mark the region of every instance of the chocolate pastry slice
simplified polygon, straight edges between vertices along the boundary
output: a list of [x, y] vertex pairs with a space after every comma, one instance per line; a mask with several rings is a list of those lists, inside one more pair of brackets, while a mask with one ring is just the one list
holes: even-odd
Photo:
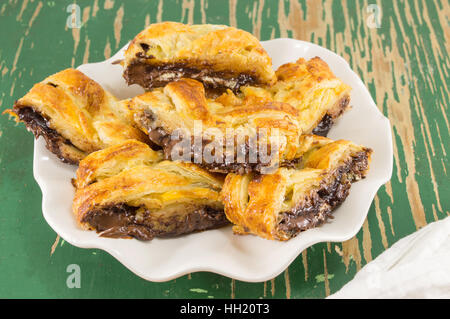
[[233, 172], [241, 174], [253, 171], [264, 172], [276, 166], [288, 164], [294, 159], [299, 145], [300, 124], [298, 120], [299, 111], [290, 105], [263, 98], [245, 99], [241, 105], [227, 105], [206, 97], [204, 87], [200, 82], [190, 79], [182, 79], [168, 84], [162, 89], [155, 89], [130, 100], [128, 106], [134, 114], [136, 123], [149, 137], [152, 142], [162, 147], [166, 159], [177, 160], [195, 163], [211, 171], [224, 173]]
[[106, 91], [97, 83], [76, 69], [66, 69], [47, 78], [41, 82], [34, 85], [29, 92], [15, 103], [12, 110], [5, 110], [18, 121], [24, 122], [27, 129], [37, 137], [41, 136], [45, 139], [47, 148], [64, 162], [76, 164], [89, 153], [109, 146], [128, 139], [136, 139], [142, 141], [148, 141], [147, 137], [138, 129], [134, 127], [131, 113], [116, 98]]
[[223, 211], [223, 206], [219, 199], [219, 195], [223, 182], [223, 177], [211, 174], [193, 164], [177, 162], [163, 161], [161, 152], [151, 150], [149, 146], [135, 140], [129, 140], [114, 146], [92, 153], [80, 162], [76, 178], [73, 182], [76, 192], [73, 203], [73, 211], [80, 226], [88, 230], [96, 230], [100, 236], [118, 238], [128, 238], [132, 237], [142, 240], [150, 240], [155, 237], [172, 237], [193, 232], [216, 228], [229, 224]]
[[[335, 77], [325, 62], [318, 57], [307, 61], [303, 59], [281, 66], [277, 72], [278, 80], [272, 88], [249, 86], [241, 87], [240, 92], [236, 94], [230, 90], [214, 98], [208, 97], [201, 83], [191, 79], [182, 79], [168, 84], [163, 88], [155, 89], [131, 100], [129, 106], [139, 127], [148, 134], [152, 141], [163, 148], [166, 158], [173, 158], [173, 154], [178, 155], [178, 146], [189, 147], [188, 154], [183, 160], [194, 162], [211, 171], [227, 173], [232, 172], [242, 174], [252, 172], [268, 172], [274, 167], [292, 165], [298, 156], [297, 152], [300, 146], [299, 135], [313, 133], [326, 135], [331, 126], [348, 106], [350, 87]], [[214, 147], [215, 152], [211, 159], [205, 158], [205, 150], [208, 146]], [[188, 140], [187, 146], [180, 142], [179, 134]], [[226, 137], [228, 131], [231, 135]], [[226, 147], [227, 143], [232, 146]]]
[[319, 135], [326, 136], [331, 127], [334, 123], [349, 107], [351, 87], [346, 84], [334, 75], [327, 63], [318, 57], [307, 60], [300, 58], [294, 63], [288, 63], [280, 66], [276, 72], [277, 78], [277, 83], [271, 90], [274, 100], [291, 104], [301, 111], [301, 120], [303, 124], [302, 129], [304, 133], [311, 133]]
[[326, 136], [331, 127], [336, 121], [349, 107], [351, 88], [334, 75], [327, 63], [318, 57], [307, 60], [300, 58], [294, 63], [287, 63], [279, 67], [276, 72], [277, 80], [273, 87], [259, 88], [248, 86], [243, 86], [237, 94], [229, 91], [216, 99], [225, 104], [241, 104], [248, 99], [263, 98], [270, 99], [276, 102], [287, 103], [291, 105], [299, 111], [299, 120], [303, 134], [307, 134], [312, 133], [317, 135]]
[[272, 174], [262, 175], [253, 174], [241, 175], [231, 174], [227, 175], [221, 194], [225, 207], [226, 216], [235, 225], [233, 229], [235, 233], [242, 234], [252, 233], [267, 239], [286, 241], [294, 237], [302, 231], [315, 227], [325, 222], [331, 215], [334, 209], [340, 205], [347, 197], [352, 183], [366, 176], [369, 166], [372, 150], [362, 146], [358, 146], [348, 141], [341, 140], [335, 141], [322, 137], [310, 135], [302, 136], [304, 146], [301, 152], [302, 156], [297, 168], [280, 168]]
[[237, 91], [241, 85], [272, 85], [275, 81], [275, 74], [272, 68], [271, 59], [256, 38], [248, 32], [223, 25], [212, 25], [208, 24], [196, 25], [188, 25], [174, 22], [154, 23], [137, 35], [130, 44], [125, 53], [125, 58], [122, 63], [125, 69], [123, 75], [128, 84], [137, 84], [146, 89], [163, 86], [168, 83], [181, 78], [190, 78], [200, 81], [208, 88], [226, 88]]

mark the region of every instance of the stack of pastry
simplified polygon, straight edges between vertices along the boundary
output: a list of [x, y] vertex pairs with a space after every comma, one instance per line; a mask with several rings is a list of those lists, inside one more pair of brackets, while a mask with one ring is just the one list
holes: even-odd
[[240, 234], [254, 234], [267, 239], [287, 240], [308, 229], [322, 224], [349, 194], [351, 183], [365, 177], [370, 163], [371, 149], [343, 140], [334, 141], [325, 137], [332, 126], [349, 106], [351, 88], [334, 75], [327, 64], [318, 57], [308, 60], [302, 58], [273, 70], [270, 58], [257, 39], [247, 32], [232, 27], [213, 25], [189, 25], [167, 22], [152, 25], [136, 36], [129, 46], [121, 63], [124, 69], [123, 77], [128, 84], [138, 84], [146, 90], [144, 94], [120, 101], [81, 72], [73, 69], [64, 70], [37, 84], [7, 112], [23, 122], [29, 131], [45, 139], [47, 148], [64, 162], [79, 165], [73, 184], [76, 189], [72, 212], [83, 229], [96, 230], [102, 236], [149, 240], [155, 237], [169, 237], [220, 227], [232, 223], [234, 232]]

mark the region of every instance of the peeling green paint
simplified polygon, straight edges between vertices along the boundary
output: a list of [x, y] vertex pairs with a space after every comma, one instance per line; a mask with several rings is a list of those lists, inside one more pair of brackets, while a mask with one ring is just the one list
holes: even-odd
[[200, 288], [192, 288], [190, 289], [189, 290], [189, 291], [197, 293], [208, 293], [208, 291]]
[[[315, 278], [317, 283], [324, 282], [325, 280], [325, 275], [323, 274], [318, 274], [320, 275], [316, 275]], [[334, 278], [334, 274], [328, 274], [328, 277], [327, 275], [328, 280], [330, 280]]]

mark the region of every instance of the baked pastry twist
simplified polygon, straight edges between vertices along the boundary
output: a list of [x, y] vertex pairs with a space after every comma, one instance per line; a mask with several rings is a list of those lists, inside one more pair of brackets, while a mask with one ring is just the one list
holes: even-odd
[[42, 135], [45, 140], [47, 148], [64, 162], [75, 164], [91, 152], [102, 149], [128, 139], [136, 139], [142, 141], [148, 141], [147, 137], [138, 129], [133, 126], [132, 114], [116, 98], [106, 91], [97, 83], [76, 69], [67, 69], [50, 76], [39, 83], [35, 84], [29, 92], [15, 103], [13, 109], [5, 111], [16, 117], [16, 120], [24, 122], [28, 130], [32, 131], [36, 138]]
[[289, 104], [275, 102], [269, 99], [245, 99], [241, 105], [233, 105], [227, 106], [206, 97], [204, 87], [200, 82], [190, 79], [182, 79], [168, 84], [162, 89], [156, 89], [131, 99], [128, 104], [129, 108], [135, 115], [135, 120], [138, 126], [149, 135], [150, 140], [163, 148], [166, 159], [178, 159], [189, 162], [194, 162], [211, 171], [226, 173], [231, 172], [243, 173], [253, 171], [259, 171], [273, 167], [279, 163], [289, 162], [294, 159], [298, 148], [300, 125], [298, 120], [300, 112]]
[[182, 78], [192, 78], [202, 82], [208, 88], [226, 88], [237, 90], [240, 86], [248, 84], [257, 85], [272, 85], [275, 81], [275, 75], [272, 68], [271, 59], [256, 38], [248, 32], [223, 25], [212, 25], [208, 24], [196, 25], [189, 25], [173, 22], [164, 22], [151, 25], [133, 39], [125, 53], [124, 68], [124, 77], [129, 84], [138, 84], [146, 89], [163, 86], [172, 81]]
[[241, 234], [252, 233], [267, 239], [274, 239], [284, 241], [294, 237], [300, 232], [321, 224], [326, 221], [334, 209], [343, 202], [349, 193], [351, 183], [365, 177], [369, 167], [371, 153], [371, 149], [343, 140], [333, 141], [327, 138], [305, 134], [302, 138], [302, 156], [297, 168], [280, 168], [272, 174], [264, 175], [247, 174], [247, 175], [228, 174], [221, 193], [221, 197], [224, 204], [227, 218], [235, 225], [233, 229], [235, 233]]
[[300, 58], [294, 63], [287, 63], [279, 67], [276, 72], [277, 78], [276, 82], [272, 87], [260, 88], [249, 86], [243, 86], [238, 94], [236, 95], [229, 91], [218, 98], [217, 100], [226, 105], [232, 104], [237, 105], [243, 104], [242, 101], [250, 98], [254, 99], [258, 97], [272, 100], [278, 102], [287, 103], [295, 107], [299, 112], [299, 120], [303, 134], [313, 133], [317, 135], [326, 136], [328, 132], [338, 117], [342, 115], [349, 105], [351, 87], [335, 76], [329, 67], [328, 64], [318, 57], [307, 60]]
[[223, 226], [229, 224], [223, 212], [223, 206], [219, 199], [219, 193], [223, 184], [223, 178], [209, 173], [193, 164], [167, 161], [161, 161], [162, 153], [151, 150], [149, 146], [135, 140], [130, 140], [93, 153], [80, 162], [76, 178], [73, 182], [76, 192], [73, 203], [73, 212], [82, 228], [95, 230], [105, 237], [134, 237], [141, 240], [149, 240], [155, 237], [170, 237]]
[[[152, 141], [163, 148], [167, 159], [177, 155], [180, 139], [175, 136], [180, 132], [186, 139], [191, 138], [187, 146], [190, 154], [182, 160], [195, 162], [209, 170], [226, 173], [233, 172], [241, 174], [254, 171], [261, 172], [279, 165], [286, 166], [298, 157], [297, 153], [300, 146], [299, 135], [314, 132], [326, 134], [334, 121], [348, 107], [350, 87], [335, 77], [325, 62], [317, 58], [307, 61], [303, 59], [281, 66], [277, 72], [279, 80], [272, 88], [265, 88], [250, 86], [241, 87], [241, 92], [237, 94], [229, 91], [215, 98], [209, 98], [200, 82], [190, 79], [182, 79], [168, 84], [163, 88], [154, 89], [130, 100], [129, 105], [138, 126], [147, 133]], [[215, 155], [206, 160], [204, 155], [207, 145], [215, 149]], [[227, 149], [226, 143], [233, 145]], [[226, 136], [232, 130], [230, 138]], [[197, 146], [194, 141], [199, 141]]]

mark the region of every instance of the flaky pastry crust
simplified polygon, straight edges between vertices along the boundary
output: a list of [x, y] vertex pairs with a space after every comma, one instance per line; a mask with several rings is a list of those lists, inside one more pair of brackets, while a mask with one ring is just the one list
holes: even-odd
[[[163, 88], [154, 89], [130, 100], [128, 104], [138, 126], [149, 135], [150, 139], [164, 149], [166, 158], [172, 158], [174, 145], [180, 141], [173, 138], [173, 134], [177, 129], [192, 137], [198, 137], [195, 127], [200, 121], [203, 131], [199, 137], [203, 147], [214, 139], [205, 135], [204, 131], [211, 129], [216, 130], [222, 142], [228, 128], [233, 130], [234, 156], [230, 162], [225, 159], [227, 150], [221, 151], [222, 157], [218, 156], [213, 162], [195, 161], [194, 155], [186, 159], [193, 161], [210, 170], [225, 173], [233, 172], [241, 174], [255, 171], [260, 172], [264, 169], [278, 165], [290, 165], [292, 161], [299, 157], [298, 152], [301, 147], [299, 137], [303, 134], [315, 133], [321, 135], [326, 135], [331, 126], [348, 106], [350, 87], [335, 77], [327, 65], [319, 57], [308, 61], [303, 59], [281, 66], [277, 72], [280, 80], [271, 88], [248, 86], [242, 87], [239, 93], [235, 94], [231, 90], [217, 97], [209, 97], [201, 83], [191, 79], [183, 79], [170, 83]], [[238, 149], [250, 153], [251, 141], [257, 141], [259, 151], [259, 145], [266, 145], [265, 149], [275, 149], [273, 153], [267, 152], [263, 162], [263, 154], [258, 152], [258, 157], [253, 163], [247, 153], [244, 161], [237, 161], [235, 157]], [[247, 137], [249, 139], [238, 141], [238, 135]], [[262, 130], [267, 133], [258, 135]]]
[[133, 237], [143, 240], [149, 240], [155, 237], [169, 237], [222, 226], [228, 224], [223, 211], [223, 206], [219, 199], [219, 195], [223, 182], [223, 177], [209, 173], [193, 164], [168, 161], [162, 161], [162, 153], [151, 150], [149, 146], [135, 140], [129, 140], [113, 146], [93, 153], [82, 160], [77, 171], [77, 178], [73, 181], [76, 191], [73, 203], [73, 211], [80, 226], [85, 229], [92, 229], [107, 237]]
[[303, 134], [307, 134], [312, 133], [317, 135], [326, 136], [329, 130], [334, 123], [349, 107], [351, 87], [346, 84], [334, 75], [327, 63], [318, 57], [307, 60], [300, 58], [294, 63], [287, 63], [279, 67], [276, 72], [277, 80], [275, 84], [271, 87], [262, 88], [250, 86], [243, 86], [238, 94], [229, 91], [218, 98], [216, 100], [228, 105], [230, 104], [239, 105], [250, 99], [254, 100], [258, 98], [269, 99], [277, 102], [290, 104], [299, 111], [299, 120]]
[[147, 137], [138, 129], [134, 127], [131, 113], [116, 98], [106, 91], [96, 82], [78, 70], [72, 69], [67, 69], [53, 75], [38, 83], [23, 97], [16, 101], [12, 110], [7, 110], [8, 113], [16, 117], [16, 120], [24, 122], [28, 130], [32, 131], [36, 137], [41, 136], [45, 138], [48, 149], [59, 157], [62, 161], [76, 164], [89, 153], [109, 146], [128, 139], [136, 139], [142, 141], [148, 141]]
[[174, 22], [164, 22], [150, 25], [133, 39], [125, 53], [124, 68], [124, 76], [129, 84], [138, 84], [147, 89], [162, 86], [181, 77], [196, 79], [204, 83], [206, 87], [237, 89], [242, 85], [248, 84], [259, 85], [271, 85], [276, 81], [270, 58], [257, 39], [251, 34], [245, 31], [223, 25], [204, 24], [200, 25], [190, 25]]
[[344, 140], [333, 141], [327, 138], [311, 135], [302, 136], [304, 147], [302, 151], [302, 157], [297, 168], [280, 168], [272, 174], [263, 175], [253, 174], [242, 175], [232, 174], [227, 175], [221, 194], [227, 218], [235, 225], [233, 229], [235, 233], [242, 234], [252, 233], [267, 239], [272, 239], [284, 241], [296, 236], [300, 232], [321, 224], [330, 216], [334, 208], [341, 204], [349, 194], [351, 183], [365, 177], [369, 168], [371, 150]]
[[[224, 105], [212, 99], [206, 97], [204, 87], [200, 82], [190, 79], [182, 79], [168, 84], [162, 89], [156, 89], [134, 98], [129, 101], [128, 106], [134, 114], [137, 125], [148, 134], [153, 143], [162, 146], [166, 159], [174, 159], [174, 154], [178, 155], [180, 145], [184, 146], [179, 135], [193, 143], [186, 148], [190, 155], [183, 160], [195, 162], [211, 171], [226, 173], [232, 171], [240, 173], [271, 167], [276, 164], [292, 160], [295, 156], [298, 147], [300, 127], [298, 119], [299, 111], [287, 103], [280, 103], [265, 99], [248, 99], [242, 105]], [[199, 137], [201, 150], [200, 155], [205, 155], [205, 149], [216, 142], [220, 149], [210, 161], [204, 157], [198, 162], [192, 150], [195, 145], [196, 138]], [[261, 154], [252, 162], [249, 156], [252, 146], [255, 151], [261, 150], [260, 145], [266, 145], [266, 151], [267, 158], [262, 158]], [[227, 140], [234, 144], [230, 149], [226, 149]], [[237, 157], [240, 151], [245, 155], [241, 158]], [[276, 148], [277, 152], [270, 152]]]

